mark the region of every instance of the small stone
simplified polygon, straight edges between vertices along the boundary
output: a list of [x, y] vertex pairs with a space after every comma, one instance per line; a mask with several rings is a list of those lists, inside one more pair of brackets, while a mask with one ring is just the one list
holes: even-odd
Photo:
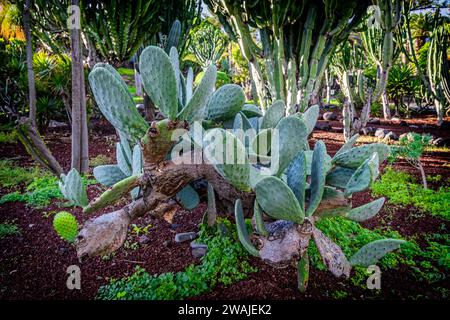
[[324, 131], [330, 131], [331, 129], [331, 127], [329, 123], [327, 122], [317, 122], [314, 128], [314, 129]]
[[376, 130], [376, 128], [372, 127], [366, 127], [361, 130], [361, 131], [363, 135], [369, 136], [373, 136]]
[[206, 255], [208, 248], [208, 246], [204, 244], [199, 244], [191, 242], [190, 246], [191, 248], [191, 254], [196, 258], [201, 258]]
[[27, 227], [32, 228], [36, 225], [34, 224], [28, 224], [30, 225]]
[[58, 252], [60, 255], [63, 255], [68, 252], [68, 248], [64, 246], [60, 246], [62, 247], [59, 247]]
[[168, 247], [169, 247], [169, 246], [171, 242], [170, 240], [166, 240], [163, 242], [163, 246]]
[[63, 127], [67, 126], [67, 123], [57, 121], [53, 120], [50, 120], [49, 124], [48, 125], [49, 128], [56, 128]]
[[370, 118], [368, 121], [369, 124], [379, 125], [381, 123], [379, 118]]
[[330, 121], [338, 120], [337, 119], [337, 115], [333, 112], [325, 112], [322, 116], [323, 120]]
[[450, 139], [444, 139], [440, 137], [437, 138], [431, 141], [431, 144], [438, 147], [446, 146], [450, 145], [450, 141], [449, 141]]
[[181, 225], [177, 224], [171, 224], [170, 227], [171, 229], [175, 229], [179, 227]]
[[375, 132], [375, 137], [382, 139], [384, 138], [389, 131], [385, 129], [381, 128], [378, 128]]
[[138, 238], [138, 242], [141, 244], [146, 244], [150, 242], [150, 238], [149, 237], [145, 235], [142, 235]]
[[179, 233], [175, 235], [175, 242], [179, 243], [192, 240], [196, 238], [197, 237], [197, 233], [195, 232], [189, 232], [185, 233]]
[[391, 131], [387, 133], [384, 138], [386, 140], [398, 141], [399, 139], [398, 135]]

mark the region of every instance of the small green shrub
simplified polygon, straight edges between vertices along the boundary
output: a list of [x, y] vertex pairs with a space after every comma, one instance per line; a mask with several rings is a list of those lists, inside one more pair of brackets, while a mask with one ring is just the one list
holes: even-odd
[[390, 203], [400, 205], [412, 205], [426, 212], [430, 212], [431, 214], [450, 221], [450, 190], [446, 187], [441, 187], [437, 190], [425, 189], [420, 185], [416, 183], [414, 177], [404, 172], [396, 171], [389, 166], [381, 177], [381, 179], [374, 183], [371, 188], [373, 196], [388, 196]]
[[1, 223], [0, 226], [0, 239], [10, 235], [16, 235], [20, 233], [20, 229], [16, 224], [10, 223]]
[[51, 175], [47, 174], [45, 175], [34, 179], [32, 183], [27, 186], [26, 190], [27, 192], [22, 194], [17, 191], [9, 194], [7, 194], [0, 198], [0, 204], [3, 204], [7, 202], [25, 202], [33, 207], [41, 208], [49, 205], [52, 199], [62, 199], [63, 197], [59, 189], [58, 183], [58, 179]]
[[43, 170], [37, 167], [29, 168], [19, 167], [14, 165], [13, 161], [9, 160], [0, 160], [0, 188], [8, 188], [16, 186], [22, 184], [27, 184], [32, 182], [36, 178], [40, 176], [44, 173]]
[[182, 299], [210, 291], [218, 284], [228, 285], [246, 278], [249, 273], [257, 271], [246, 261], [247, 253], [238, 241], [234, 226], [228, 220], [222, 220], [221, 225], [227, 227], [224, 235], [223, 228], [214, 230], [201, 226], [201, 236], [197, 242], [208, 244], [208, 251], [201, 264], [188, 266], [184, 271], [176, 273], [165, 273], [158, 275], [151, 275], [138, 265], [134, 274], [122, 279], [112, 281], [99, 289], [97, 298], [111, 300], [121, 299], [126, 300], [159, 300]]
[[0, 131], [0, 144], [13, 144], [19, 142], [16, 131], [10, 131], [8, 132]]

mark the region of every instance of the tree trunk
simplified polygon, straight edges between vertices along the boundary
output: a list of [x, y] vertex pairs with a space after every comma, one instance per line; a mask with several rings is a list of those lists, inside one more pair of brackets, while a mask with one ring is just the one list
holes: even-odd
[[388, 96], [386, 90], [382, 93], [381, 99], [382, 98], [383, 115], [385, 120], [389, 120], [391, 119], [391, 115], [389, 105], [389, 101]]
[[[88, 143], [87, 122], [84, 78], [84, 71], [81, 48], [81, 31], [76, 23], [71, 30], [72, 69], [72, 151], [72, 159], [71, 168], [74, 168], [80, 172], [87, 172], [88, 168]], [[72, 0], [72, 5], [78, 6], [79, 0]]]
[[419, 159], [417, 166], [417, 167], [421, 174], [422, 182], [424, 189], [427, 189], [428, 188], [427, 185], [426, 175], [425, 174], [424, 169]]
[[442, 102], [437, 99], [434, 99], [434, 101], [437, 117], [437, 125], [440, 126], [442, 125], [443, 121], [443, 114], [444, 114]]
[[327, 69], [325, 73], [326, 89], [326, 104], [329, 105], [331, 100], [331, 86], [329, 74], [328, 69]]
[[63, 170], [48, 148], [35, 127], [31, 124], [31, 120], [26, 118], [21, 118], [16, 130], [19, 136], [20, 140], [25, 147], [27, 151], [33, 158], [37, 162], [42, 166], [47, 169], [59, 178], [63, 171]]
[[27, 72], [28, 80], [29, 102], [29, 116], [32, 126], [36, 127], [36, 98], [35, 79], [33, 67], [33, 54], [31, 34], [30, 17], [30, 0], [26, 0], [25, 4], [24, 13], [24, 30], [26, 38], [26, 50]]

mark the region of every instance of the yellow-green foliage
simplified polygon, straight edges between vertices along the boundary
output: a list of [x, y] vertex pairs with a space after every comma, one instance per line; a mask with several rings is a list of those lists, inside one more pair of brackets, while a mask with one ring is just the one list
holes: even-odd
[[447, 187], [441, 187], [437, 190], [425, 189], [420, 185], [415, 182], [415, 178], [405, 172], [400, 171], [396, 171], [389, 166], [381, 177], [382, 178], [371, 186], [372, 194], [376, 196], [384, 196], [388, 197], [390, 203], [400, 205], [412, 205], [424, 211], [440, 217], [447, 220], [450, 220], [450, 189]]
[[92, 158], [89, 160], [89, 164], [91, 167], [95, 167], [97, 166], [111, 164], [112, 162], [111, 158], [105, 155], [101, 154], [97, 156]]
[[10, 188], [22, 184], [27, 184], [31, 183], [34, 179], [43, 175], [44, 171], [37, 167], [33, 167], [29, 168], [16, 166], [13, 161], [9, 160], [0, 160], [0, 188]]
[[1, 131], [0, 134], [0, 144], [6, 144], [4, 143], [13, 144], [19, 142], [16, 131], [11, 131], [7, 132]]

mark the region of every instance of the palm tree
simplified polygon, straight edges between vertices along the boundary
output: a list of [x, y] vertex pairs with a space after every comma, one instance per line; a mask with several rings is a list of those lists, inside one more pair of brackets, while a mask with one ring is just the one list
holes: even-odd
[[22, 24], [20, 11], [17, 5], [10, 2], [11, 1], [6, 1], [2, 0], [0, 3], [0, 36], [8, 39], [13, 38], [21, 40], [25, 40], [25, 36]]
[[419, 14], [415, 14], [411, 15], [410, 20], [411, 33], [412, 35], [414, 46], [413, 44], [413, 49], [417, 52], [425, 43], [427, 37], [429, 37], [433, 28], [433, 17], [431, 13], [427, 13], [425, 14], [421, 13]]

